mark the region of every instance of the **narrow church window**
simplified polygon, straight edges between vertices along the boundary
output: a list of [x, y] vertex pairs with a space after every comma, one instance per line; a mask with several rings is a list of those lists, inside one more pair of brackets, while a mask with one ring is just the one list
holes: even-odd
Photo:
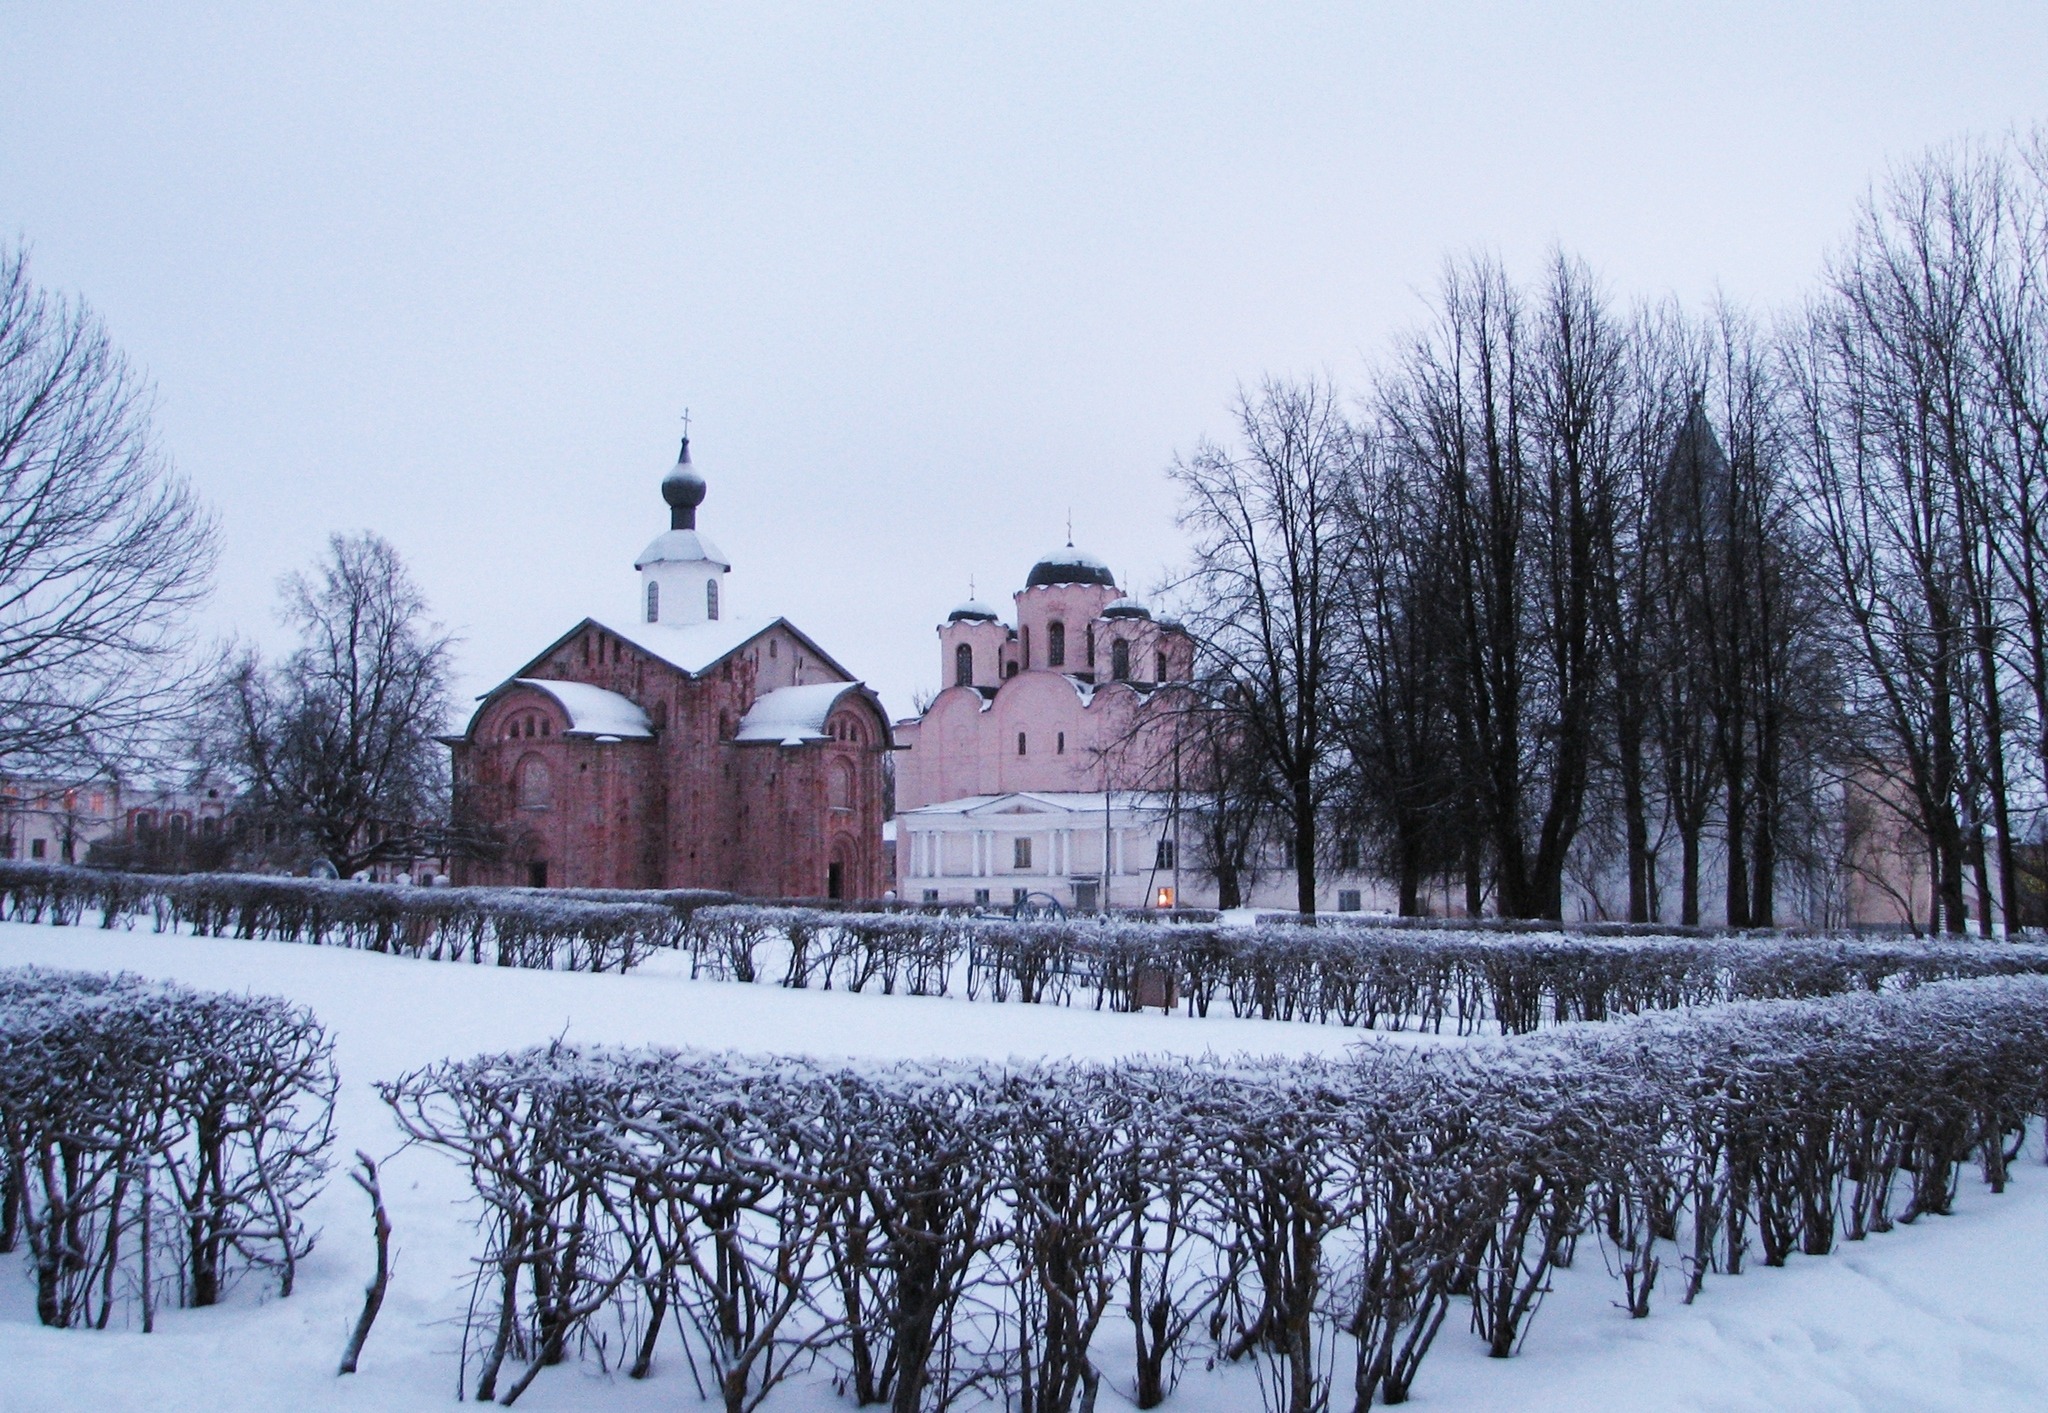
[[1027, 737], [1025, 732], [1019, 732], [1017, 736], [1017, 754], [1024, 757], [1027, 753]]
[[716, 580], [707, 580], [706, 588], [707, 619], [713, 621], [719, 620], [719, 587]]
[[971, 686], [973, 682], [973, 651], [971, 645], [962, 642], [955, 649], [955, 684], [959, 686]]
[[1096, 665], [1096, 650], [1095, 631], [1093, 625], [1089, 624], [1085, 629], [1086, 663], [1087, 668], [1092, 671]]
[[1156, 681], [1163, 682], [1167, 681], [1168, 672], [1167, 655], [1163, 650], [1156, 654]]
[[1005, 664], [1004, 671], [1004, 676], [1006, 679], [1016, 676], [1018, 669], [1016, 661], [1012, 661]]
[[1118, 681], [1127, 681], [1130, 676], [1130, 664], [1129, 643], [1122, 639], [1115, 639], [1112, 644], [1112, 677]]
[[768, 656], [772, 659], [776, 658], [778, 645], [777, 640], [770, 638], [768, 645]]
[[659, 620], [659, 584], [655, 582], [648, 582], [646, 596], [646, 622], [656, 624]]
[[1063, 754], [1065, 747], [1065, 737], [1063, 731], [1056, 734], [1056, 754]]
[[547, 810], [552, 804], [551, 780], [546, 762], [536, 756], [523, 760], [518, 767], [516, 778], [516, 792], [519, 805], [522, 809]]
[[1024, 669], [1029, 670], [1032, 662], [1030, 632], [1027, 625], [1021, 631], [1021, 661]]
[[540, 722], [540, 734], [544, 737], [551, 735], [551, 723], [547, 718], [542, 718]]
[[1056, 668], [1064, 666], [1065, 656], [1065, 641], [1064, 624], [1056, 620], [1049, 624], [1047, 630], [1047, 650], [1048, 666]]

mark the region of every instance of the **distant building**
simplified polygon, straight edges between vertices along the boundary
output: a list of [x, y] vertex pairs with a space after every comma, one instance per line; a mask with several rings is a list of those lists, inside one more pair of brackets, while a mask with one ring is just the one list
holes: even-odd
[[877, 696], [787, 619], [735, 616], [726, 586], [731, 564], [695, 524], [706, 490], [685, 437], [677, 463], [660, 485], [672, 523], [637, 559], [640, 585], [632, 616], [582, 619], [485, 696], [463, 735], [451, 738], [457, 819], [493, 832], [504, 846], [497, 860], [455, 862], [455, 881], [529, 886], [706, 887], [759, 897], [878, 898], [888, 889], [882, 834], [884, 755], [890, 748], [889, 723]]
[[[1219, 890], [1194, 821], [1202, 802], [1176, 788], [1173, 761], [1179, 714], [1200, 709], [1188, 690], [1195, 668], [1195, 642], [1182, 625], [1121, 590], [1106, 563], [1069, 545], [1034, 563], [1014, 600], [1014, 625], [976, 599], [962, 604], [937, 628], [942, 689], [918, 717], [896, 722], [897, 891], [906, 901], [1010, 906], [1036, 894], [1077, 910], [1215, 905]], [[1294, 907], [1295, 874], [1270, 845], [1240, 871], [1247, 906]], [[1319, 880], [1319, 905], [1334, 911], [1386, 906], [1383, 892], [1358, 872], [1355, 859]]]
[[106, 779], [78, 782], [20, 777], [0, 778], [0, 858], [68, 864], [92, 862], [175, 869], [218, 867], [226, 855], [233, 793], [215, 784], [190, 787], [139, 786]]

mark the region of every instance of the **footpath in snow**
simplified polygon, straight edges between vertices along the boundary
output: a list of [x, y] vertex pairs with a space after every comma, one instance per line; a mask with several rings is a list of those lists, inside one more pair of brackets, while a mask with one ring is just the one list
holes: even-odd
[[[853, 1057], [1109, 1058], [1136, 1053], [1338, 1053], [1362, 1039], [1357, 1030], [1250, 1020], [1162, 1016], [700, 982], [667, 975], [599, 975], [472, 967], [286, 944], [0, 923], [0, 963], [127, 971], [202, 987], [282, 995], [311, 1006], [334, 1037], [341, 1078], [335, 1175], [308, 1215], [322, 1237], [289, 1301], [245, 1284], [224, 1308], [169, 1314], [157, 1333], [47, 1331], [36, 1325], [23, 1273], [0, 1275], [0, 1413], [437, 1408], [456, 1398], [456, 1361], [473, 1249], [464, 1176], [437, 1154], [406, 1152], [386, 1166], [397, 1257], [392, 1290], [357, 1376], [337, 1380], [333, 1372], [372, 1260], [364, 1202], [339, 1171], [354, 1148], [390, 1154], [398, 1136], [372, 1083], [443, 1057], [514, 1048], [561, 1036], [580, 1042], [684, 1045]], [[1414, 1407], [1447, 1410], [1632, 1409], [1984, 1410], [2048, 1406], [2048, 1172], [2033, 1149], [2006, 1195], [1993, 1198], [1967, 1177], [1958, 1212], [1776, 1270], [1713, 1280], [1693, 1308], [1662, 1298], [1648, 1321], [1624, 1318], [1594, 1242], [1583, 1243], [1578, 1270], [1562, 1273], [1519, 1358], [1492, 1362], [1451, 1317], [1416, 1385]], [[648, 1409], [698, 1406], [687, 1371], [672, 1362], [643, 1384], [599, 1374], [592, 1362], [548, 1371], [520, 1401], [532, 1409]], [[1200, 1413], [1259, 1407], [1255, 1385], [1240, 1369], [1208, 1374], [1195, 1367], [1166, 1407]], [[800, 1413], [852, 1407], [820, 1380], [780, 1392], [769, 1408]], [[1128, 1406], [1112, 1390], [1120, 1362], [1106, 1333], [1104, 1408]]]

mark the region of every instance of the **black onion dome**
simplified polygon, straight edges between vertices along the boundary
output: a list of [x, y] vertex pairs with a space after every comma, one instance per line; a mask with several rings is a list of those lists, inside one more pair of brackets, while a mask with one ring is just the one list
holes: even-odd
[[996, 621], [998, 616], [992, 608], [977, 600], [970, 600], [954, 608], [948, 615], [947, 622], [974, 621]]
[[1107, 619], [1151, 619], [1152, 615], [1149, 607], [1139, 600], [1126, 596], [1112, 602], [1101, 611], [1101, 616]]
[[682, 439], [678, 460], [661, 482], [661, 493], [672, 512], [672, 529], [694, 529], [695, 510], [705, 499], [708, 485], [691, 463], [688, 435]]
[[1117, 586], [1110, 570], [1103, 561], [1076, 550], [1070, 543], [1062, 549], [1044, 557], [1032, 567], [1027, 577], [1027, 588], [1072, 584], [1092, 584], [1113, 588]]

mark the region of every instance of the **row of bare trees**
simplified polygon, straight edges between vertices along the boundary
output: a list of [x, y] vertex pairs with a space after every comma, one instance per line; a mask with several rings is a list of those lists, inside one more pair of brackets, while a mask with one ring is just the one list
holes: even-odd
[[1033, 1413], [1093, 1408], [1111, 1347], [1139, 1408], [1161, 1405], [1193, 1363], [1249, 1365], [1267, 1409], [1294, 1412], [1405, 1401], [1434, 1338], [1460, 1308], [1493, 1356], [1515, 1353], [1557, 1271], [1597, 1247], [1634, 1318], [1649, 1315], [1656, 1290], [1690, 1301], [1711, 1275], [1812, 1254], [1951, 1206], [1962, 1168], [1974, 1155], [1997, 1190], [2048, 1088], [2048, 982], [2034, 977], [1934, 984], [1900, 994], [1706, 1008], [1471, 1047], [1377, 1048], [1344, 1060], [988, 1064], [902, 1061], [841, 1068], [802, 1059], [552, 1046], [432, 1066], [380, 1087], [406, 1133], [464, 1166], [482, 1209], [479, 1276], [464, 1339], [464, 1383], [476, 1398], [514, 1402], [543, 1370], [583, 1354], [646, 1378], [668, 1364], [732, 1413], [760, 1408], [790, 1378], [827, 1376], [857, 1403], [916, 1413], [991, 1399]]
[[[0, 774], [69, 786], [106, 780], [209, 778], [237, 787], [241, 801], [235, 840], [245, 862], [300, 866], [323, 857], [345, 875], [374, 864], [477, 843], [447, 830], [446, 754], [433, 738], [449, 724], [452, 648], [392, 545], [371, 532], [333, 536], [317, 568], [282, 581], [280, 615], [299, 642], [282, 660], [266, 664], [254, 650], [208, 650], [195, 631], [194, 613], [208, 595], [218, 542], [213, 517], [162, 449], [152, 424], [152, 391], [85, 302], [42, 288], [21, 245], [0, 243]], [[129, 861], [176, 869], [220, 863], [138, 843], [117, 850]]]
[[[1400, 343], [1354, 399], [1325, 380], [1267, 382], [1239, 399], [1237, 445], [1203, 444], [1173, 467], [1196, 554], [1181, 588], [1209, 657], [1176, 766], [1212, 795], [1256, 796], [1292, 857], [1304, 912], [1314, 909], [1317, 872], [1359, 850], [1415, 914], [1431, 886], [1462, 884], [1466, 912], [1558, 918], [1572, 901], [1597, 915], [1741, 926], [1841, 921], [1843, 880], [1860, 864], [1855, 811], [1889, 811], [1923, 847], [1935, 927], [1964, 929], [1971, 872], [1980, 923], [2023, 921], [2027, 855], [2048, 788], [2048, 138], [1943, 150], [1891, 175], [1801, 311], [1765, 323], [1724, 300], [1698, 315], [1669, 304], [1624, 306], [1583, 262], [1558, 253], [1537, 282], [1520, 283], [1488, 257], [1448, 266], [1429, 323]], [[1258, 841], [1243, 828], [1207, 830], [1211, 870], [1234, 875]]]

